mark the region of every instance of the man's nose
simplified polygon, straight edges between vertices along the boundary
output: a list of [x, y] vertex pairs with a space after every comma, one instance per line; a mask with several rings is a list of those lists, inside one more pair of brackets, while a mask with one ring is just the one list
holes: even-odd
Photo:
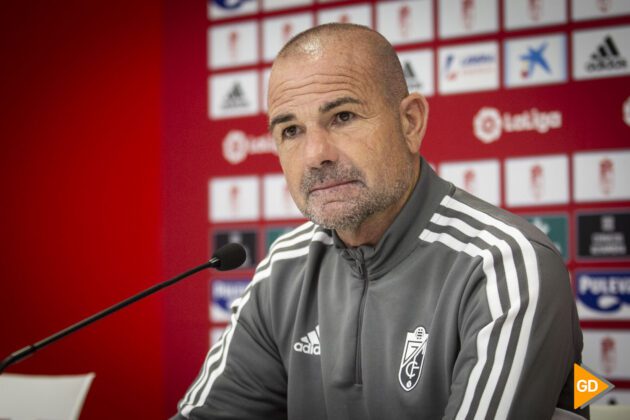
[[338, 158], [338, 151], [329, 134], [325, 129], [318, 127], [309, 130], [306, 135], [305, 156], [305, 164], [309, 167], [314, 168], [318, 168], [326, 164], [336, 162]]

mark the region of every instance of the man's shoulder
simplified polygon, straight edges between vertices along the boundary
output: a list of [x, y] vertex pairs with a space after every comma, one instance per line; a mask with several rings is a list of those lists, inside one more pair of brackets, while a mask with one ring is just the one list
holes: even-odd
[[522, 217], [487, 202], [457, 187], [450, 199], [453, 203], [449, 207], [460, 210], [461, 217], [475, 219], [479, 230], [488, 229], [492, 231], [499, 231], [511, 237], [519, 237], [531, 243], [536, 247], [541, 246], [557, 252], [555, 247], [546, 235], [538, 228]]

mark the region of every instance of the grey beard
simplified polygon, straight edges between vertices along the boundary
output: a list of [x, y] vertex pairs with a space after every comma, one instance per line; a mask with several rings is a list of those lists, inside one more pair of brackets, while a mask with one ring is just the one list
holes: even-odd
[[[325, 228], [340, 231], [356, 231], [369, 217], [386, 209], [398, 202], [408, 189], [411, 181], [411, 170], [403, 175], [403, 179], [397, 179], [389, 189], [368, 189], [365, 183], [365, 176], [357, 167], [342, 167], [337, 163], [331, 163], [307, 172], [302, 180], [300, 188], [302, 194], [307, 198], [305, 208], [300, 209], [309, 220]], [[309, 197], [309, 192], [313, 186], [326, 182], [333, 181], [340, 182], [354, 180], [360, 183], [363, 190], [362, 194], [358, 197], [348, 199], [344, 210], [331, 215], [324, 215], [321, 208], [315, 208]]]

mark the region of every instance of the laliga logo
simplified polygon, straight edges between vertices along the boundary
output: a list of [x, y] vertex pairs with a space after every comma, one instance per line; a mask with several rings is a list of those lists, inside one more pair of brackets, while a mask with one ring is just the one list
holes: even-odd
[[277, 154], [275, 143], [269, 134], [264, 134], [257, 137], [253, 136], [249, 136], [242, 131], [238, 130], [233, 130], [228, 132], [222, 143], [222, 149], [224, 158], [230, 163], [234, 165], [241, 163], [250, 155], [259, 154]]
[[500, 113], [496, 108], [484, 107], [478, 112], [474, 118], [473, 127], [475, 136], [484, 143], [488, 144], [498, 140], [502, 132], [502, 121]]
[[482, 142], [487, 144], [498, 140], [501, 136], [503, 132], [509, 133], [514, 132], [535, 131], [541, 134], [547, 133], [551, 129], [556, 129], [562, 127], [562, 113], [559, 111], [542, 112], [535, 108], [514, 114], [505, 111], [502, 115], [498, 109], [491, 107], [483, 107], [478, 111], [473, 120], [473, 131], [475, 136]]

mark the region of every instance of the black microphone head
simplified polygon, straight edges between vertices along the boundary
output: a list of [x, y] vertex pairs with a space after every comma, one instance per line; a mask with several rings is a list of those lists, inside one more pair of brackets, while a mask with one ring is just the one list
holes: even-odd
[[215, 267], [220, 271], [225, 271], [235, 269], [241, 266], [246, 261], [246, 252], [243, 246], [237, 243], [228, 243], [217, 250], [213, 255], [213, 259], [218, 259], [218, 262]]

